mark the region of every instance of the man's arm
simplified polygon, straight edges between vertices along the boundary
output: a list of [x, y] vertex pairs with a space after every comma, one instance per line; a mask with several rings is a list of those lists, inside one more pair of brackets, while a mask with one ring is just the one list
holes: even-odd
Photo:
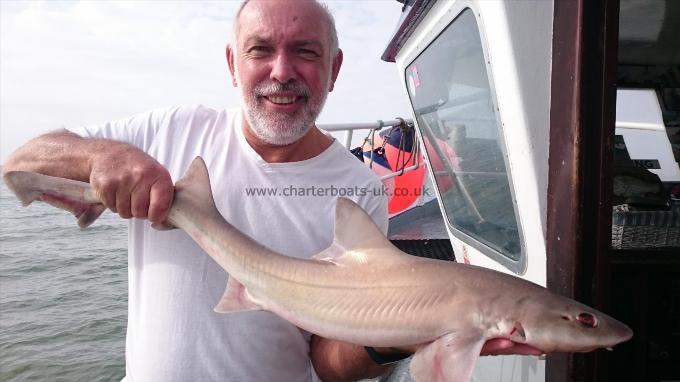
[[64, 130], [60, 130], [40, 136], [30, 141], [12, 153], [3, 166], [3, 172], [19, 170], [36, 172], [48, 175], [89, 182], [106, 207], [117, 213], [124, 218], [146, 218], [155, 223], [162, 223], [167, 217], [174, 193], [174, 188], [169, 174], [165, 168], [153, 158], [134, 146], [123, 142], [103, 139], [83, 138]]
[[384, 374], [390, 369], [391, 365], [378, 365], [367, 354], [363, 346], [332, 340], [313, 335], [310, 344], [310, 357], [315, 370], [323, 382], [334, 382], [355, 381], [361, 379], [373, 378]]

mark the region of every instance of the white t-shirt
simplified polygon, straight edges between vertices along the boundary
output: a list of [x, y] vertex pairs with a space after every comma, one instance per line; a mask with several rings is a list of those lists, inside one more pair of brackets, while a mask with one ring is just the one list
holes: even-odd
[[[226, 273], [181, 230], [158, 232], [145, 220], [132, 219], [129, 228], [128, 270], [129, 286], [128, 321], [126, 344], [126, 382], [221, 381], [309, 381], [318, 379], [309, 360], [309, 335], [272, 313], [259, 311], [219, 314], [213, 311], [226, 286]], [[168, 169], [174, 181], [178, 180], [196, 156], [202, 156], [208, 166], [215, 200], [220, 213], [238, 229], [277, 252], [291, 256], [307, 258], [329, 246], [333, 238], [335, 200], [338, 194], [346, 195], [360, 204], [383, 230], [387, 232], [387, 199], [381, 195], [381, 184], [375, 175], [336, 141], [319, 155], [308, 160], [288, 163], [266, 163], [243, 138], [240, 110], [215, 110], [201, 106], [189, 106], [154, 111], [125, 120], [71, 130], [81, 136], [113, 139], [131, 143], [154, 157]]]

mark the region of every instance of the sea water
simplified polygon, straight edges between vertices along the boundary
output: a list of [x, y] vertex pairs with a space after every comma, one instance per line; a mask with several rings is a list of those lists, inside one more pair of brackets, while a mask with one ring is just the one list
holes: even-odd
[[84, 230], [79, 229], [73, 216], [66, 212], [42, 203], [36, 203], [24, 208], [3, 183], [0, 187], [0, 381], [119, 381], [124, 375], [124, 348], [127, 312], [127, 226], [125, 220], [107, 211], [91, 227]]

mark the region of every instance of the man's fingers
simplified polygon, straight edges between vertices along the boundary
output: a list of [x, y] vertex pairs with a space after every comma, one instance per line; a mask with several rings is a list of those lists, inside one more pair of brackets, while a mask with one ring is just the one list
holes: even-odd
[[97, 197], [101, 200], [102, 204], [108, 208], [113, 212], [117, 212], [116, 203], [117, 205], [116, 188], [105, 182], [104, 183], [96, 179], [91, 179], [90, 183], [95, 190]]
[[137, 185], [133, 191], [131, 195], [131, 211], [132, 215], [136, 218], [147, 218], [148, 216], [150, 200], [150, 186], [146, 185]]
[[507, 339], [499, 338], [493, 339], [486, 342], [482, 348], [481, 355], [508, 355], [512, 354], [529, 355], [539, 355], [544, 354], [544, 352], [536, 348], [529, 345], [517, 343]]
[[512, 349], [514, 350], [512, 354], [531, 355], [540, 355], [545, 354], [545, 352], [541, 350], [526, 344], [515, 344], [514, 348]]
[[162, 223], [167, 216], [172, 201], [174, 190], [171, 178], [166, 169], [153, 158], [135, 147], [122, 143], [113, 145], [103, 150], [92, 160], [90, 178], [90, 182], [105, 206], [125, 218], [147, 218], [156, 223]]
[[152, 186], [149, 194], [150, 196], [148, 215], [149, 220], [153, 223], [163, 223], [166, 219], [169, 213], [172, 203], [174, 195], [174, 187], [169, 177], [158, 179]]
[[496, 338], [487, 341], [482, 348], [481, 353], [483, 355], [494, 355], [499, 354], [507, 349], [511, 348], [515, 345], [513, 342], [507, 339], [501, 338]]
[[117, 212], [122, 218], [127, 219], [132, 218], [131, 205], [131, 195], [129, 189], [126, 187], [121, 187], [117, 189], [116, 198], [116, 206]]

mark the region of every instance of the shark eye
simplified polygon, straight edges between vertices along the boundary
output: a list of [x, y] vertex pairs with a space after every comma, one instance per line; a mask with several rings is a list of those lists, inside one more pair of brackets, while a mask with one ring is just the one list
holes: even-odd
[[597, 327], [598, 323], [596, 317], [591, 314], [587, 313], [582, 313], [577, 316], [577, 321], [581, 323], [581, 325], [585, 326], [586, 327], [593, 328]]

